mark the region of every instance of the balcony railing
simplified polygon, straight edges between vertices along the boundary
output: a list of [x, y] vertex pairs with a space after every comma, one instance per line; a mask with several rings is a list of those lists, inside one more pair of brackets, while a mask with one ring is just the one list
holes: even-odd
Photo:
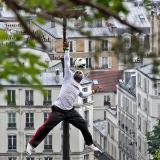
[[25, 125], [27, 129], [32, 128], [34, 128], [34, 123], [26, 123], [26, 125]]
[[43, 105], [52, 105], [52, 101], [50, 100], [44, 100], [43, 103]]
[[16, 104], [16, 102], [14, 101], [7, 101], [7, 105], [10, 106], [15, 106]]
[[34, 105], [34, 104], [33, 100], [25, 100], [25, 105]]
[[16, 128], [16, 123], [8, 123], [8, 128]]

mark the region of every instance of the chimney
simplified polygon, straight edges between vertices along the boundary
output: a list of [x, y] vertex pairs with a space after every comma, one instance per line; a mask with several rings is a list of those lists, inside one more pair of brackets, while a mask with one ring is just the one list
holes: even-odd
[[59, 79], [60, 73], [59, 69], [56, 69], [56, 71], [55, 75], [56, 73], [55, 77], [55, 81], [58, 83], [59, 83]]

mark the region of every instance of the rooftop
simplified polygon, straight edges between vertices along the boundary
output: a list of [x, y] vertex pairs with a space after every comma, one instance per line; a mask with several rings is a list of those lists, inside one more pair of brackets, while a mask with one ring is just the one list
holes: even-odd
[[154, 75], [152, 70], [153, 68], [153, 64], [147, 64], [143, 66], [142, 66], [136, 69], [146, 76], [151, 79], [153, 79], [160, 80], [160, 65], [159, 68], [158, 66], [159, 72], [157, 75]]
[[[36, 26], [46, 32], [50, 35], [55, 38], [62, 38], [64, 33], [59, 31], [62, 30], [62, 26], [56, 25], [56, 27], [52, 27], [51, 22], [50, 22], [45, 23], [47, 24], [41, 25], [37, 23], [35, 23]], [[115, 36], [115, 33], [111, 32], [109, 28], [107, 27], [95, 27], [93, 28], [83, 28], [82, 31], [86, 32], [90, 32], [91, 36], [94, 37], [101, 37], [106, 36], [110, 37]], [[65, 35], [69, 38], [74, 38], [85, 37], [89, 37], [86, 35], [82, 35], [79, 31], [73, 30], [67, 30], [67, 35]]]
[[94, 85], [95, 87], [99, 86], [101, 90], [99, 91], [102, 92], [116, 92], [116, 86], [118, 83], [119, 79], [122, 79], [123, 73], [123, 71], [116, 71], [118, 70], [113, 71], [109, 71], [103, 70], [104, 71], [99, 70], [101, 71], [91, 71], [88, 76], [89, 78], [93, 80], [97, 80], [98, 82], [99, 83]]
[[[39, 78], [42, 83], [42, 85], [47, 86], [58, 86], [62, 85], [63, 80], [63, 76], [62, 72], [60, 72], [59, 79], [58, 83], [55, 77], [55, 72], [44, 72], [40, 74], [39, 77]], [[21, 84], [17, 83], [12, 84], [1, 79], [0, 80], [0, 84], [3, 86], [21, 86], [19, 85], [23, 86], [27, 86], [25, 84]], [[89, 79], [84, 77], [80, 84], [83, 85], [88, 84], [93, 82]], [[13, 77], [12, 75], [11, 79], [14, 81], [16, 81], [17, 76], [16, 78], [15, 76]]]
[[93, 124], [94, 128], [100, 132], [103, 136], [106, 136], [107, 134], [107, 130], [106, 121], [99, 121], [101, 120], [94, 122]]
[[[134, 26], [135, 26], [143, 30], [145, 33], [149, 33], [150, 29], [150, 23], [147, 17], [148, 14], [144, 6], [143, 5], [137, 6], [132, 2], [124, 2], [124, 6], [128, 9], [129, 12], [128, 15], [124, 16], [126, 15], [120, 15], [121, 18], [126, 20], [126, 21]], [[126, 25], [124, 25], [115, 19], [111, 19], [111, 23], [113, 23], [118, 29], [122, 30], [128, 28]]]

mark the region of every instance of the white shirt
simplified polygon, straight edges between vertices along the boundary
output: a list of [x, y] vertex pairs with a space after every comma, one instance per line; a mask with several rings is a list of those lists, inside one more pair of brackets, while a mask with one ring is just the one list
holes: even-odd
[[69, 110], [73, 108], [73, 105], [77, 97], [79, 96], [83, 98], [84, 98], [92, 94], [92, 92], [82, 92], [82, 88], [80, 84], [74, 80], [73, 75], [70, 69], [70, 61], [69, 50], [66, 50], [64, 56], [64, 77], [62, 85], [59, 96], [58, 97], [54, 104], [55, 105], [61, 109], [65, 110]]

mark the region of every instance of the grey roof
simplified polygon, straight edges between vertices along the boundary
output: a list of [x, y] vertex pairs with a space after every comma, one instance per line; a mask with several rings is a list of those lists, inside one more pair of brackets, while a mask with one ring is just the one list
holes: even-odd
[[[40, 79], [43, 85], [48, 86], [52, 85], [53, 86], [62, 85], [63, 79], [63, 75], [61, 71], [59, 78], [59, 80], [58, 84], [55, 78], [55, 72], [44, 72], [39, 75], [39, 79]], [[19, 85], [18, 86], [22, 84], [14, 83], [16, 84], [12, 84], [8, 82], [1, 79], [0, 80], [0, 85], [4, 86], [3, 85], [15, 86]], [[91, 83], [93, 82], [89, 79], [85, 77], [81, 82], [81, 85], [85, 85], [86, 84]], [[16, 81], [17, 77], [16, 76], [12, 76], [11, 79], [14, 81]]]
[[160, 80], [160, 65], [159, 68], [158, 66], [159, 72], [157, 75], [155, 75], [152, 73], [153, 65], [153, 64], [147, 64], [143, 66], [142, 66], [136, 69], [139, 71], [149, 78], [152, 79]]
[[103, 136], [107, 136], [107, 130], [106, 121], [97, 121], [93, 123], [94, 128], [98, 130]]
[[[149, 33], [150, 29], [150, 23], [147, 17], [148, 14], [144, 6], [135, 6], [133, 2], [124, 2], [124, 6], [128, 9], [129, 12], [127, 16], [121, 15], [120, 16], [125, 19], [131, 24], [139, 28], [144, 29], [142, 30], [146, 33]], [[125, 28], [129, 28], [125, 25], [124, 25], [115, 19], [111, 19], [111, 23], [113, 23], [119, 30], [123, 30], [120, 32], [124, 32], [122, 31], [127, 29]]]
[[[46, 32], [50, 35], [55, 38], [62, 38], [63, 36], [62, 28], [60, 26], [56, 25], [56, 27], [51, 27], [51, 22], [50, 22], [45, 23], [47, 24], [41, 25], [37, 23], [34, 24], [41, 29]], [[107, 27], [96, 27], [94, 28], [83, 28], [82, 31], [86, 32], [90, 32], [90, 36], [95, 37], [111, 36], [115, 36], [115, 33], [111, 32], [109, 28]], [[83, 35], [79, 32], [75, 30], [76, 31], [71, 30], [67, 30], [67, 38], [73, 38], [84, 37], [88, 37], [87, 35]]]

